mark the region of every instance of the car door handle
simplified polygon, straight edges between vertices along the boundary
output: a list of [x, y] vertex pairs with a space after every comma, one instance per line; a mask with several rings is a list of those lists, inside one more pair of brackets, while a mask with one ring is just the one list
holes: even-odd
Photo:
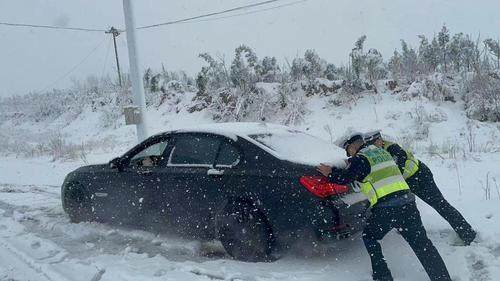
[[141, 175], [150, 175], [154, 172], [151, 170], [138, 170], [137, 173]]
[[224, 174], [224, 170], [212, 169], [214, 168], [210, 169], [207, 171], [207, 175], [215, 176], [219, 176]]

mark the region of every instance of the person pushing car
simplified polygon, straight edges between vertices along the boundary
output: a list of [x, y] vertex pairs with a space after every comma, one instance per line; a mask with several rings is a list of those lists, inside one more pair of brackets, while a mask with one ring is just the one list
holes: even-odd
[[393, 158], [387, 151], [374, 145], [365, 144], [362, 134], [355, 133], [342, 142], [342, 146], [351, 158], [347, 167], [342, 169], [322, 164], [316, 168], [322, 174], [327, 177], [330, 182], [345, 185], [356, 181], [360, 183], [361, 190], [368, 198], [371, 209], [371, 216], [367, 219], [367, 223], [363, 230], [362, 238], [371, 260], [373, 281], [391, 281], [393, 278], [383, 255], [379, 241], [392, 229], [396, 229], [408, 243], [414, 252], [432, 281], [450, 281], [451, 279], [445, 264], [436, 248], [428, 238], [415, 202], [415, 198]]
[[457, 209], [452, 206], [444, 197], [435, 183], [432, 172], [423, 162], [419, 160], [409, 151], [402, 148], [397, 144], [383, 139], [380, 131], [374, 131], [365, 134], [364, 139], [368, 144], [372, 144], [389, 152], [397, 164], [412, 192], [434, 209], [450, 224], [465, 245], [469, 245], [476, 238], [476, 233], [468, 222], [464, 218]]

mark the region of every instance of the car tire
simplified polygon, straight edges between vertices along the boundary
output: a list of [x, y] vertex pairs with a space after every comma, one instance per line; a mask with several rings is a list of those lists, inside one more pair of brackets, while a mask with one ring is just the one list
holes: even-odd
[[91, 199], [87, 192], [83, 189], [81, 185], [74, 183], [70, 183], [65, 187], [64, 198], [64, 209], [68, 214], [71, 222], [76, 223], [88, 221], [92, 221], [94, 219], [92, 207]]
[[276, 259], [272, 256], [275, 243], [271, 228], [262, 212], [250, 204], [243, 202], [235, 202], [233, 203], [228, 203], [222, 210], [217, 217], [216, 222], [217, 235], [221, 242], [227, 253], [235, 259], [248, 262], [255, 262], [272, 261]]

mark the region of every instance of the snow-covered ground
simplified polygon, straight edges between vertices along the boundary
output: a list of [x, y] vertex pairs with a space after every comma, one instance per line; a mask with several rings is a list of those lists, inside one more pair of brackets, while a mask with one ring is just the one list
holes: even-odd
[[[61, 121], [48, 124], [17, 124], [6, 122], [0, 126], [0, 130], [16, 132], [32, 132], [31, 138], [39, 138], [47, 130], [57, 131], [73, 143], [103, 140], [107, 143], [79, 160], [52, 161], [51, 157], [26, 158], [11, 156], [0, 156], [0, 280], [246, 280], [250, 281], [271, 280], [371, 280], [369, 259], [359, 235], [314, 249], [296, 249], [274, 263], [245, 263], [229, 259], [218, 242], [203, 243], [173, 236], [93, 223], [72, 224], [62, 210], [60, 198], [60, 185], [68, 172], [84, 164], [105, 162], [129, 149], [134, 143], [134, 127], [119, 126], [115, 129], [98, 129], [99, 113], [87, 111], [69, 124]], [[436, 104], [423, 99], [404, 101], [390, 94], [364, 96], [350, 107], [327, 105], [327, 98], [311, 98], [307, 106], [310, 112], [298, 128], [329, 141], [341, 136], [348, 130], [362, 130], [383, 129], [386, 134], [413, 147], [418, 157], [429, 165], [443, 194], [467, 219], [479, 231], [479, 237], [470, 247], [455, 246], [456, 236], [443, 219], [429, 207], [419, 200], [419, 208], [430, 237], [442, 255], [454, 280], [494, 281], [500, 279], [500, 154], [500, 131], [498, 125], [468, 121], [459, 102]], [[385, 255], [397, 281], [427, 280], [425, 273], [413, 253], [397, 233], [391, 232], [382, 242]], [[202, 123], [211, 122], [204, 111], [190, 114], [181, 109], [178, 114], [160, 109], [148, 112], [151, 133]], [[411, 141], [421, 129], [423, 137], [416, 141]]]

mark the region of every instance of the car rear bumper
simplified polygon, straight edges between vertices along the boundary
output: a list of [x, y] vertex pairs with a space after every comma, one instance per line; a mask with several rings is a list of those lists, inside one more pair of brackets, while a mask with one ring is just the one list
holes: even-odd
[[334, 226], [327, 229], [322, 229], [319, 239], [340, 238], [347, 237], [360, 231], [364, 228], [369, 212], [369, 203], [363, 195], [358, 193], [352, 193], [339, 198], [333, 198], [328, 200], [328, 205], [336, 215], [336, 220]]

